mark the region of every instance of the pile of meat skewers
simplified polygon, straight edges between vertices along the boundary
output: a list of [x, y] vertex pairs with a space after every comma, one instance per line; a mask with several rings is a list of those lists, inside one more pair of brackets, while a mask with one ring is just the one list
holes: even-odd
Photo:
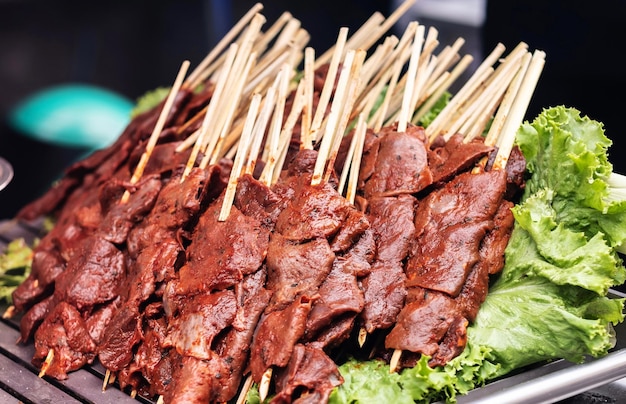
[[[185, 62], [166, 101], [134, 119], [114, 144], [72, 165], [58, 183], [17, 215], [24, 220], [53, 214], [57, 222], [35, 249], [31, 275], [13, 294], [15, 312], [21, 314], [21, 343], [35, 342], [34, 362], [45, 375], [63, 380], [70, 372], [98, 360], [110, 373], [105, 383], [117, 381], [123, 390], [168, 402], [225, 402], [244, 398], [251, 383], [258, 383], [262, 398], [271, 394], [274, 402], [325, 402], [342, 380], [336, 364], [347, 354], [387, 358], [392, 370], [413, 365], [420, 355], [428, 355], [432, 366], [441, 366], [464, 350], [467, 326], [475, 317], [488, 291], [489, 278], [503, 267], [503, 255], [514, 220], [510, 208], [523, 186], [525, 163], [511, 136], [517, 128], [541, 66], [521, 45], [494, 69], [490, 67], [504, 50], [498, 48], [427, 129], [416, 125], [422, 110], [445, 91], [459, 72], [452, 69], [455, 56], [456, 44], [435, 57], [436, 31], [411, 23], [402, 38], [388, 37], [368, 59], [365, 52], [377, 36], [354, 33], [349, 42], [343, 29], [333, 50], [316, 60], [297, 21], [287, 15], [263, 34], [259, 33], [264, 20], [256, 5], [239, 24], [243, 34], [222, 55], [212, 54], [183, 82]], [[375, 16], [362, 28], [382, 34], [412, 2], [408, 2], [387, 20]], [[304, 56], [304, 76], [297, 80], [292, 73]], [[373, 105], [384, 87], [387, 95], [377, 110]], [[486, 138], [486, 121], [494, 118]]]

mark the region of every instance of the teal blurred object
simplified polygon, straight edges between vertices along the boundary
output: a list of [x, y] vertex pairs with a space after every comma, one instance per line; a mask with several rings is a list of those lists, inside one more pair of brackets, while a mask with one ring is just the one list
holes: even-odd
[[9, 122], [15, 129], [24, 134], [40, 141], [62, 146], [81, 147], [95, 150], [108, 146], [116, 140], [130, 121], [130, 116], [134, 103], [113, 91], [90, 85], [66, 84], [48, 88], [34, 94], [18, 104], [9, 114]]

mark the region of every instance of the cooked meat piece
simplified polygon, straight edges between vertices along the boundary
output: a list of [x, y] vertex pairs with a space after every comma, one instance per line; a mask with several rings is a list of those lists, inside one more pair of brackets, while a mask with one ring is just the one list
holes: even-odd
[[331, 242], [331, 249], [336, 253], [344, 252], [354, 245], [363, 234], [371, 226], [366, 216], [361, 212], [355, 209], [348, 210], [348, 213], [345, 222], [338, 232], [333, 238]]
[[[370, 177], [366, 179], [363, 190], [365, 198], [369, 199], [375, 196], [390, 196], [417, 193], [432, 183], [432, 175], [428, 165], [426, 141], [423, 128], [410, 125], [406, 132], [395, 132], [395, 126], [386, 128], [386, 132], [378, 135], [379, 146], [376, 154], [367, 155], [368, 158], [375, 157], [374, 169]], [[371, 164], [366, 162], [366, 166]]]
[[120, 310], [122, 303], [122, 299], [119, 297], [112, 301], [93, 310], [85, 320], [88, 331], [91, 337], [98, 346], [102, 343], [106, 328], [111, 321], [114, 315]]
[[295, 345], [304, 334], [306, 321], [314, 301], [306, 296], [302, 296], [282, 310], [278, 310], [262, 316], [257, 326], [252, 344], [251, 343], [249, 366], [253, 380], [258, 383], [266, 370], [273, 366], [282, 367], [287, 366]]
[[391, 262], [401, 261], [405, 259], [409, 251], [411, 241], [415, 236], [414, 213], [417, 202], [416, 198], [407, 194], [394, 197], [377, 197], [371, 198], [368, 202], [368, 215], [375, 237], [377, 249], [376, 259], [380, 261]]
[[459, 294], [472, 268], [479, 258], [479, 248], [485, 234], [494, 226], [493, 219], [503, 199], [506, 188], [505, 173], [501, 171], [491, 171], [474, 174], [462, 173], [443, 187], [430, 193], [418, 206], [415, 217], [416, 227], [416, 236], [412, 252], [406, 266], [407, 286], [419, 286], [429, 289], [443, 292], [453, 297]]
[[267, 288], [274, 292], [268, 310], [279, 310], [292, 302], [299, 296], [305, 295], [312, 296], [317, 293], [317, 290], [331, 270], [335, 255], [332, 251], [326, 239], [320, 238], [304, 243], [295, 243], [285, 238], [278, 233], [272, 233], [270, 240], [266, 262], [268, 273]]
[[115, 203], [103, 208], [104, 216], [97, 230], [98, 236], [115, 244], [120, 244], [124, 243], [132, 227], [136, 225], [143, 217], [151, 211], [159, 193], [162, 185], [160, 177], [155, 175], [143, 176], [139, 183], [133, 186], [120, 187], [120, 191], [127, 187], [131, 190], [132, 196], [126, 203], [119, 203], [124, 191], [119, 193], [119, 197]]
[[356, 321], [358, 313], [352, 312], [345, 312], [345, 313], [334, 318], [331, 324], [324, 328], [315, 336], [315, 340], [307, 343], [308, 346], [318, 348], [329, 352], [334, 348], [338, 347], [343, 343], [349, 340], [352, 335]]
[[260, 221], [252, 217], [243, 215], [236, 207], [232, 207], [228, 218], [224, 221], [218, 221], [222, 203], [222, 197], [214, 202], [200, 218], [192, 236], [192, 241], [186, 251], [187, 261], [179, 271], [180, 280], [177, 294], [191, 294], [230, 287], [242, 280], [245, 275], [255, 272], [261, 266], [268, 250], [269, 230], [261, 225]]
[[428, 152], [428, 163], [432, 172], [434, 184], [443, 184], [458, 174], [476, 166], [477, 162], [482, 158], [488, 155], [494, 148], [490, 146], [485, 145], [482, 137], [478, 137], [467, 143], [463, 141], [463, 136], [459, 134], [455, 134], [444, 144], [439, 147], [433, 147]]
[[145, 329], [142, 343], [137, 347], [137, 351], [133, 359], [133, 363], [128, 367], [129, 372], [140, 372], [149, 385], [150, 391], [150, 396], [154, 396], [164, 394], [168, 385], [172, 384], [173, 370], [173, 357], [179, 358], [174, 349], [169, 349], [163, 348], [166, 331], [165, 319], [160, 319], [148, 319]]
[[385, 339], [385, 347], [389, 349], [396, 349], [422, 353], [426, 355], [433, 356], [439, 349], [439, 345], [453, 323], [460, 318], [464, 320], [453, 299], [446, 295], [438, 292], [424, 290], [423, 300], [414, 300], [403, 307], [394, 326]]
[[474, 321], [481, 305], [487, 296], [489, 284], [489, 275], [497, 273], [501, 271], [504, 265], [504, 251], [508, 243], [514, 222], [514, 218], [511, 209], [513, 205], [510, 201], [504, 201], [500, 206], [494, 220], [494, 228], [484, 237], [479, 251], [480, 259], [473, 267], [459, 295], [456, 299], [460, 309], [466, 318], [470, 321]]
[[35, 333], [35, 350], [32, 362], [36, 366], [41, 368], [51, 349], [55, 352], [52, 360], [46, 368], [46, 374], [59, 380], [67, 379], [67, 373], [81, 368], [85, 365], [92, 362], [95, 357], [96, 345], [90, 337], [83, 319], [79, 311], [67, 303], [60, 301], [48, 315]]
[[174, 346], [179, 353], [185, 356], [191, 356], [201, 359], [210, 359], [213, 354], [212, 345], [214, 338], [227, 327], [231, 325], [237, 312], [237, 304], [234, 292], [230, 290], [224, 290], [209, 294], [200, 294], [186, 299], [185, 303], [175, 317], [169, 319], [168, 332], [164, 347]]
[[106, 332], [97, 348], [98, 359], [106, 369], [115, 372], [120, 371], [132, 361], [134, 354], [133, 347], [142, 340], [141, 319], [136, 307], [130, 306], [123, 306], [116, 314], [106, 329]]
[[434, 355], [429, 362], [429, 366], [433, 367], [438, 366], [443, 366], [451, 360], [462, 353], [467, 343], [467, 327], [469, 323], [467, 319], [461, 316], [459, 316], [454, 318], [447, 331], [442, 341], [440, 342], [438, 351]]
[[362, 288], [364, 291], [364, 308], [360, 315], [363, 326], [368, 333], [372, 333], [375, 329], [385, 329], [390, 327], [396, 322], [396, 318], [403, 306], [407, 292], [405, 286], [406, 278], [402, 264], [398, 261], [375, 261], [371, 266], [371, 273], [362, 280]]
[[300, 242], [317, 238], [326, 238], [335, 235], [346, 219], [350, 210], [354, 209], [345, 198], [338, 193], [332, 184], [324, 183], [317, 186], [310, 185], [310, 177], [304, 176], [296, 186], [294, 196], [277, 218], [276, 231], [287, 239]]
[[322, 403], [327, 402], [333, 389], [343, 383], [343, 379], [339, 372], [335, 363], [320, 349], [297, 344], [287, 367], [279, 373], [276, 379], [277, 393], [272, 402], [277, 404], [282, 403], [286, 404], [294, 402], [301, 403]]
[[355, 271], [352, 270], [350, 261], [338, 256], [333, 265], [333, 268], [320, 287], [318, 291], [319, 297], [315, 302], [306, 323], [305, 340], [309, 341], [313, 340], [318, 333], [330, 326], [337, 318], [342, 316], [347, 313], [357, 313], [361, 312], [364, 306], [364, 300], [363, 291], [359, 288]]
[[183, 356], [180, 362], [175, 365], [172, 382], [168, 387], [163, 397], [165, 403], [181, 403], [198, 404], [213, 403], [221, 388], [221, 379], [226, 379], [229, 377], [227, 369], [221, 359], [214, 354], [210, 358], [204, 359], [200, 359], [193, 357]]
[[235, 286], [235, 290], [237, 302], [237, 312], [231, 327], [223, 338], [217, 342], [215, 350], [229, 368], [230, 378], [221, 380], [222, 386], [216, 398], [216, 402], [228, 402], [236, 395], [249, 358], [250, 346], [257, 323], [271, 296], [271, 291], [264, 288], [266, 274], [264, 270], [260, 270], [248, 276], [241, 282]]
[[32, 306], [22, 317], [20, 320], [20, 337], [18, 343], [24, 343], [29, 342], [36, 330], [43, 321], [54, 308], [58, 302], [52, 294]]
[[273, 229], [277, 218], [284, 207], [285, 200], [268, 187], [247, 174], [238, 179], [237, 186], [237, 191], [235, 197], [234, 204], [244, 215], [253, 217], [259, 220], [263, 226], [269, 230]]
[[59, 301], [65, 301], [80, 310], [86, 309], [112, 300], [117, 296], [120, 285], [124, 278], [126, 267], [124, 255], [115, 245], [99, 237], [89, 237], [82, 243], [82, 251], [75, 259], [68, 263], [66, 270], [57, 277], [54, 294]]

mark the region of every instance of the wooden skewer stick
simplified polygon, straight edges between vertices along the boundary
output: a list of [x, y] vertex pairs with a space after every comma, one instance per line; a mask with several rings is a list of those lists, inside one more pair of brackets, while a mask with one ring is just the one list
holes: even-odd
[[360, 76], [360, 70], [365, 59], [366, 53], [363, 49], [356, 52], [354, 60], [351, 66], [347, 93], [342, 106], [340, 118], [332, 138], [332, 142], [330, 152], [327, 158], [326, 168], [323, 178], [323, 182], [328, 182], [334, 169], [334, 165], [341, 142], [344, 137], [349, 120], [361, 85]]
[[218, 55], [226, 48], [227, 44], [231, 43], [234, 39], [245, 27], [259, 11], [263, 9], [263, 3], [256, 3], [226, 34], [203, 60], [194, 70], [189, 76], [186, 81], [192, 89], [194, 88], [202, 82], [197, 79], [202, 73], [215, 59], [217, 55]]
[[[190, 63], [187, 59], [182, 64], [174, 83], [169, 93], [163, 108], [160, 114], [154, 129], [147, 143], [146, 148], [141, 157], [130, 180], [131, 184], [135, 184], [141, 177], [153, 150], [157, 142], [173, 104], [175, 98], [181, 86], [187, 71]], [[127, 189], [122, 196], [121, 203], [126, 203], [130, 197], [130, 193]]]
[[244, 404], [246, 401], [246, 397], [251, 387], [253, 382], [252, 377], [250, 374], [245, 380], [239, 395], [236, 401], [236, 404]]
[[264, 373], [259, 384], [259, 394], [260, 400], [261, 402], [265, 401], [266, 398], [269, 392], [269, 388], [271, 383], [272, 373], [273, 375], [273, 370], [270, 366]]
[[102, 387], [102, 391], [104, 392], [109, 383], [109, 378], [110, 380], [111, 373], [110, 369], [106, 369], [106, 370], [103, 381]]
[[304, 90], [305, 104], [301, 124], [301, 149], [309, 149], [309, 150], [313, 148], [313, 142], [311, 136], [311, 130], [313, 107], [314, 79], [314, 68], [315, 52], [313, 48], [309, 47], [305, 51], [304, 76]]
[[[400, 76], [406, 60], [410, 54], [409, 49], [404, 48], [410, 44], [410, 38], [416, 35], [418, 27], [418, 22], [410, 22], [398, 45], [398, 52], [394, 54], [396, 55], [394, 64], [391, 70], [392, 72], [383, 101], [380, 107], [372, 118], [374, 131], [377, 132], [381, 129], [387, 116]], [[405, 59], [404, 54], [408, 54]]]
[[258, 180], [268, 186], [272, 185], [272, 174], [278, 162], [280, 155], [281, 128], [283, 121], [284, 111], [289, 84], [290, 75], [288, 70], [289, 66], [285, 64], [281, 73], [281, 82], [279, 87], [279, 91], [277, 103], [265, 148], [263, 158], [265, 162], [265, 166]]
[[502, 134], [499, 138], [498, 145], [498, 151], [494, 162], [493, 169], [504, 169], [515, 140], [516, 133], [522, 123], [529, 104], [545, 63], [545, 52], [536, 49], [533, 54], [527, 71], [525, 75], [521, 86], [515, 98], [508, 118], [503, 127]]
[[367, 129], [366, 125], [365, 114], [361, 113], [358, 118], [357, 123], [346, 159], [342, 172], [338, 189], [341, 194], [347, 186], [344, 197], [352, 204], [354, 204], [356, 194], [356, 190], [365, 137]]
[[2, 318], [4, 319], [8, 319], [13, 317], [15, 313], [15, 307], [16, 306], [12, 305], [7, 308], [7, 310], [3, 313]]
[[376, 100], [382, 93], [383, 88], [380, 82], [386, 78], [388, 80], [390, 76], [388, 69], [384, 67], [392, 60], [394, 48], [398, 45], [399, 39], [394, 36], [389, 36], [377, 49], [373, 55], [369, 57], [362, 68], [361, 79], [364, 87], [357, 99], [355, 111], [357, 116], [366, 105], [372, 104], [372, 99]]
[[317, 107], [311, 126], [311, 137], [318, 138], [317, 131], [321, 132], [322, 121], [323, 121], [326, 115], [326, 111], [334, 86], [339, 64], [341, 60], [348, 33], [348, 28], [342, 27], [339, 31], [338, 37], [334, 48], [334, 52], [332, 56]]
[[254, 94], [250, 105], [239, 146], [235, 158], [226, 190], [218, 221], [225, 221], [229, 214], [235, 194], [238, 179], [241, 174], [245, 160], [250, 144], [253, 130], [262, 98], [260, 94]]
[[205, 142], [205, 138], [208, 134], [211, 127], [211, 123], [217, 109], [217, 104], [221, 102], [222, 95], [225, 89], [230, 70], [234, 61], [238, 48], [238, 44], [232, 44], [228, 52], [227, 58], [216, 85], [215, 90], [209, 102], [207, 110], [201, 127], [188, 160], [184, 171], [180, 181], [183, 182], [195, 165], [196, 159]]
[[500, 42], [480, 65], [459, 91], [459, 92], [452, 97], [446, 106], [437, 116], [426, 129], [426, 135], [431, 141], [443, 132], [447, 123], [451, 121], [463, 111], [463, 107], [465, 103], [479, 84], [487, 78], [495, 62], [506, 49]]
[[[489, 120], [494, 114], [501, 104], [504, 96], [508, 88], [510, 88], [517, 74], [524, 66], [525, 54], [519, 53], [514, 59], [510, 59], [504, 62], [496, 71], [494, 77], [474, 104], [478, 106], [479, 111], [473, 115], [468, 117], [466, 112], [465, 121], [457, 131], [465, 136], [462, 142], [466, 143], [483, 133]], [[490, 139], [485, 139], [485, 144], [489, 145]], [[522, 50], [526, 55], [530, 56], [529, 52]], [[471, 110], [468, 107], [467, 111]]]
[[474, 58], [470, 55], [465, 55], [452, 71], [448, 78], [444, 82], [429, 98], [425, 103], [421, 105], [413, 119], [413, 123], [417, 123], [434, 105], [439, 99], [449, 88], [468, 67], [472, 62]]
[[407, 124], [412, 115], [411, 102], [415, 84], [415, 77], [417, 74], [419, 60], [424, 38], [425, 27], [423, 25], [419, 25], [416, 30], [412, 48], [411, 57], [409, 61], [409, 66], [407, 76], [407, 83], [404, 90], [402, 106], [401, 112], [398, 121], [398, 132], [406, 132]]
[[[468, 106], [459, 116], [456, 120], [448, 124], [447, 131], [448, 136], [458, 133], [467, 134], [465, 125], [471, 125], [483, 115], [492, 116], [497, 104], [500, 100], [502, 95], [510, 83], [514, 76], [515, 70], [519, 68], [519, 63], [522, 56], [521, 52], [516, 52], [513, 58], [508, 58], [502, 63], [498, 67], [487, 81], [479, 88], [468, 102]], [[522, 49], [523, 53], [527, 51]]]
[[358, 46], [355, 44], [350, 44], [351, 47], [360, 49], [367, 50], [382, 37], [385, 33], [389, 31], [398, 20], [412, 7], [416, 0], [406, 0], [398, 6], [382, 23], [374, 32], [370, 34], [365, 36], [365, 42], [358, 44]]
[[[364, 32], [369, 35], [372, 30], [383, 22], [385, 18], [380, 12], [374, 12], [358, 29], [352, 36], [349, 43], [344, 42], [342, 46], [348, 44], [350, 49], [354, 49], [354, 38], [357, 37]], [[344, 56], [343, 49], [338, 50], [339, 40], [334, 45], [325, 51], [321, 56], [317, 58], [315, 65], [316, 69], [327, 63], [334, 58], [339, 57], [340, 60]], [[347, 33], [348, 27], [341, 27], [339, 36], [342, 36], [341, 31], [345, 30]]]
[[498, 138], [502, 132], [503, 125], [506, 121], [516, 94], [517, 94], [532, 57], [531, 52], [526, 52], [522, 60], [520, 68], [517, 72], [515, 77], [505, 93], [492, 122], [489, 130], [485, 139], [485, 143], [492, 146], [496, 144]]
[[275, 83], [268, 91], [265, 97], [263, 107], [254, 125], [252, 136], [252, 140], [244, 166], [243, 174], [247, 174], [252, 175], [259, 153], [261, 143], [264, 138], [264, 136], [271, 114], [275, 107], [277, 88], [280, 83], [280, 77], [276, 77]]
[[271, 184], [275, 183], [278, 179], [285, 161], [290, 140], [295, 126], [304, 106], [304, 91], [303, 84], [301, 81], [296, 89], [295, 100], [291, 110], [281, 131], [279, 143], [279, 150], [277, 152], [276, 164], [272, 167], [265, 167], [271, 170], [268, 174], [271, 178]]
[[331, 106], [331, 110], [329, 115], [321, 145], [318, 154], [311, 181], [311, 185], [319, 185], [322, 181], [326, 164], [333, 142], [333, 137], [344, 105], [345, 95], [348, 90], [349, 82], [349, 78], [355, 54], [355, 50], [349, 50], [346, 55], [335, 94]]
[[397, 371], [399, 363], [401, 358], [402, 352], [403, 351], [399, 349], [395, 349], [393, 353], [391, 359], [390, 357], [389, 369], [389, 373], [394, 373]]
[[250, 70], [256, 59], [256, 55], [253, 51], [248, 57], [248, 61], [242, 71], [238, 71], [238, 75], [232, 78], [235, 81], [230, 88], [233, 89], [228, 102], [226, 102], [224, 114], [218, 138], [215, 138], [216, 142], [209, 145], [201, 163], [200, 167], [205, 168], [207, 164], [215, 164], [218, 160], [221, 154], [227, 134], [229, 133], [237, 108], [242, 96], [241, 91], [247, 79]]
[[294, 19], [291, 13], [285, 10], [281, 15], [270, 27], [262, 36], [257, 42], [255, 46], [256, 53], [262, 54], [267, 47], [270, 42], [283, 30], [288, 23]]
[[41, 378], [46, 374], [47, 370], [50, 366], [55, 357], [54, 350], [50, 348], [46, 357], [39, 372], [38, 377]]

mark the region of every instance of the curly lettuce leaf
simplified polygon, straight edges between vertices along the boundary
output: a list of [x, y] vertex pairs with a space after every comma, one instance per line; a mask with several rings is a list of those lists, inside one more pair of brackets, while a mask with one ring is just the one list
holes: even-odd
[[168, 96], [171, 87], [158, 87], [154, 89], [147, 92], [138, 98], [135, 107], [131, 111], [131, 119], [154, 108]]
[[468, 331], [468, 337], [472, 342], [489, 348], [501, 367], [502, 374], [523, 366], [541, 361], [562, 358], [578, 363], [587, 355], [598, 357], [605, 355], [614, 345], [613, 325], [623, 321], [624, 299], [607, 299], [608, 288], [624, 283], [626, 270], [614, 247], [622, 243], [626, 224], [624, 202], [608, 198], [610, 187], [607, 181], [613, 169], [607, 158], [607, 150], [611, 143], [605, 136], [601, 124], [581, 115], [576, 109], [559, 106], [545, 110], [531, 123], [525, 123], [518, 132], [517, 141], [527, 160], [528, 170], [532, 173], [520, 203], [513, 208], [515, 227], [505, 253], [506, 264], [499, 279], [493, 284], [475, 322]]
[[32, 256], [32, 248], [28, 246], [23, 238], [19, 238], [10, 242], [0, 256], [0, 299], [9, 304], [12, 304], [12, 292], [30, 275]]
[[430, 357], [423, 355], [414, 367], [398, 373], [389, 371], [389, 365], [381, 360], [374, 360], [362, 362], [353, 359], [340, 366], [340, 371], [345, 380], [343, 385], [333, 391], [329, 400], [329, 404], [370, 403], [386, 402], [403, 403], [430, 403], [436, 401], [455, 402], [458, 394], [465, 394], [474, 388], [483, 385], [499, 373], [500, 365], [494, 362], [490, 352], [487, 348], [468, 344], [464, 352], [443, 367], [432, 368], [427, 364]]

